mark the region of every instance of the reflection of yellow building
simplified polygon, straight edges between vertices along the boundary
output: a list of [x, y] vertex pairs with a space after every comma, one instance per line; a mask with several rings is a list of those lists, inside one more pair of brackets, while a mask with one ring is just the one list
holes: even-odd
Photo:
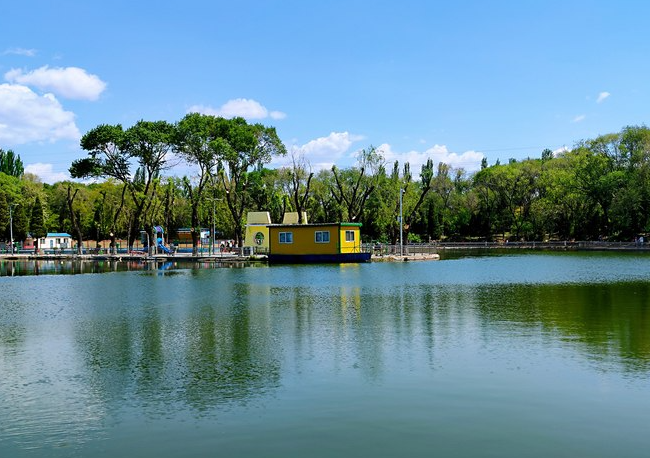
[[247, 222], [245, 234], [244, 246], [251, 247], [265, 251], [269, 249], [269, 232], [268, 225], [271, 224], [271, 220], [269, 212], [249, 212], [247, 215]]
[[364, 262], [370, 260], [370, 253], [363, 253], [360, 234], [361, 223], [323, 223], [321, 224], [276, 224], [268, 226], [269, 230], [269, 262], [290, 263], [329, 262]]

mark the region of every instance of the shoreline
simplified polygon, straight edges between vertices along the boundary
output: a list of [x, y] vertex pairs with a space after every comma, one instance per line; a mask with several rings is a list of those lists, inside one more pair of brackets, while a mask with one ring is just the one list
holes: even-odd
[[[372, 250], [371, 262], [393, 262], [435, 260], [440, 259], [440, 252], [451, 251], [501, 250], [562, 251], [603, 251], [626, 252], [650, 252], [650, 244], [639, 245], [632, 242], [513, 242], [506, 244], [494, 242], [450, 242], [442, 243], [415, 245], [411, 244], [403, 246], [403, 256], [399, 255], [399, 246], [391, 245], [384, 245], [379, 249]], [[4, 261], [47, 260], [110, 261], [136, 261], [153, 262], [157, 261], [208, 262], [267, 262], [266, 255], [242, 255], [235, 253], [199, 254], [183, 253], [149, 255], [138, 253], [127, 253], [107, 254], [45, 253], [41, 254], [27, 253], [14, 254], [6, 253], [0, 253], [0, 260]]]

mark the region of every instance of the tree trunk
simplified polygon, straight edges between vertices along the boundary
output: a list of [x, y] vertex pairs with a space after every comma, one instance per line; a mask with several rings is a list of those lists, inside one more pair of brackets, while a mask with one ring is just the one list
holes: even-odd
[[81, 255], [82, 253], [83, 240], [82, 233], [78, 220], [74, 211], [73, 206], [74, 200], [79, 190], [78, 188], [71, 196], [71, 186], [68, 186], [67, 191], [67, 200], [68, 208], [70, 213], [71, 221], [75, 230], [77, 237], [77, 254]]

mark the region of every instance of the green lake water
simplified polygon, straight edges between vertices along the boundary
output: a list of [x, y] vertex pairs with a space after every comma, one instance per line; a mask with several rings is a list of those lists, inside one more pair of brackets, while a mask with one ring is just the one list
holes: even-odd
[[194, 268], [177, 264], [155, 265], [44, 263], [1, 263], [0, 286], [0, 457], [433, 457], [647, 457], [650, 451], [650, 255], [629, 253], [530, 253], [481, 256], [447, 255], [439, 262], [375, 263], [356, 265], [209, 267]]

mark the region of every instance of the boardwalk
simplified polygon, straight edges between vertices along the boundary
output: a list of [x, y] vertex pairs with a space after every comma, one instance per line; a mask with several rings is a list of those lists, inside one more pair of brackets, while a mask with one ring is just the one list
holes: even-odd
[[[399, 260], [400, 256], [408, 260], [423, 260], [436, 259], [439, 253], [450, 250], [534, 250], [599, 251], [650, 251], [650, 244], [630, 242], [570, 241], [525, 241], [508, 243], [496, 242], [435, 242], [427, 244], [404, 244], [400, 249], [400, 245], [380, 244], [363, 244], [362, 251], [372, 253], [372, 259], [376, 261]], [[150, 255], [135, 251], [130, 252], [122, 251], [116, 254], [96, 253], [79, 255], [69, 250], [65, 251], [59, 250], [55, 251], [47, 250], [39, 254], [23, 251], [17, 255], [6, 252], [0, 252], [0, 259], [7, 260], [44, 260], [67, 259], [87, 260], [144, 261], [164, 261], [168, 260], [192, 262], [226, 262], [265, 261], [266, 256], [246, 253], [245, 256], [238, 248], [231, 251], [213, 254], [201, 253], [194, 255], [186, 252]]]

